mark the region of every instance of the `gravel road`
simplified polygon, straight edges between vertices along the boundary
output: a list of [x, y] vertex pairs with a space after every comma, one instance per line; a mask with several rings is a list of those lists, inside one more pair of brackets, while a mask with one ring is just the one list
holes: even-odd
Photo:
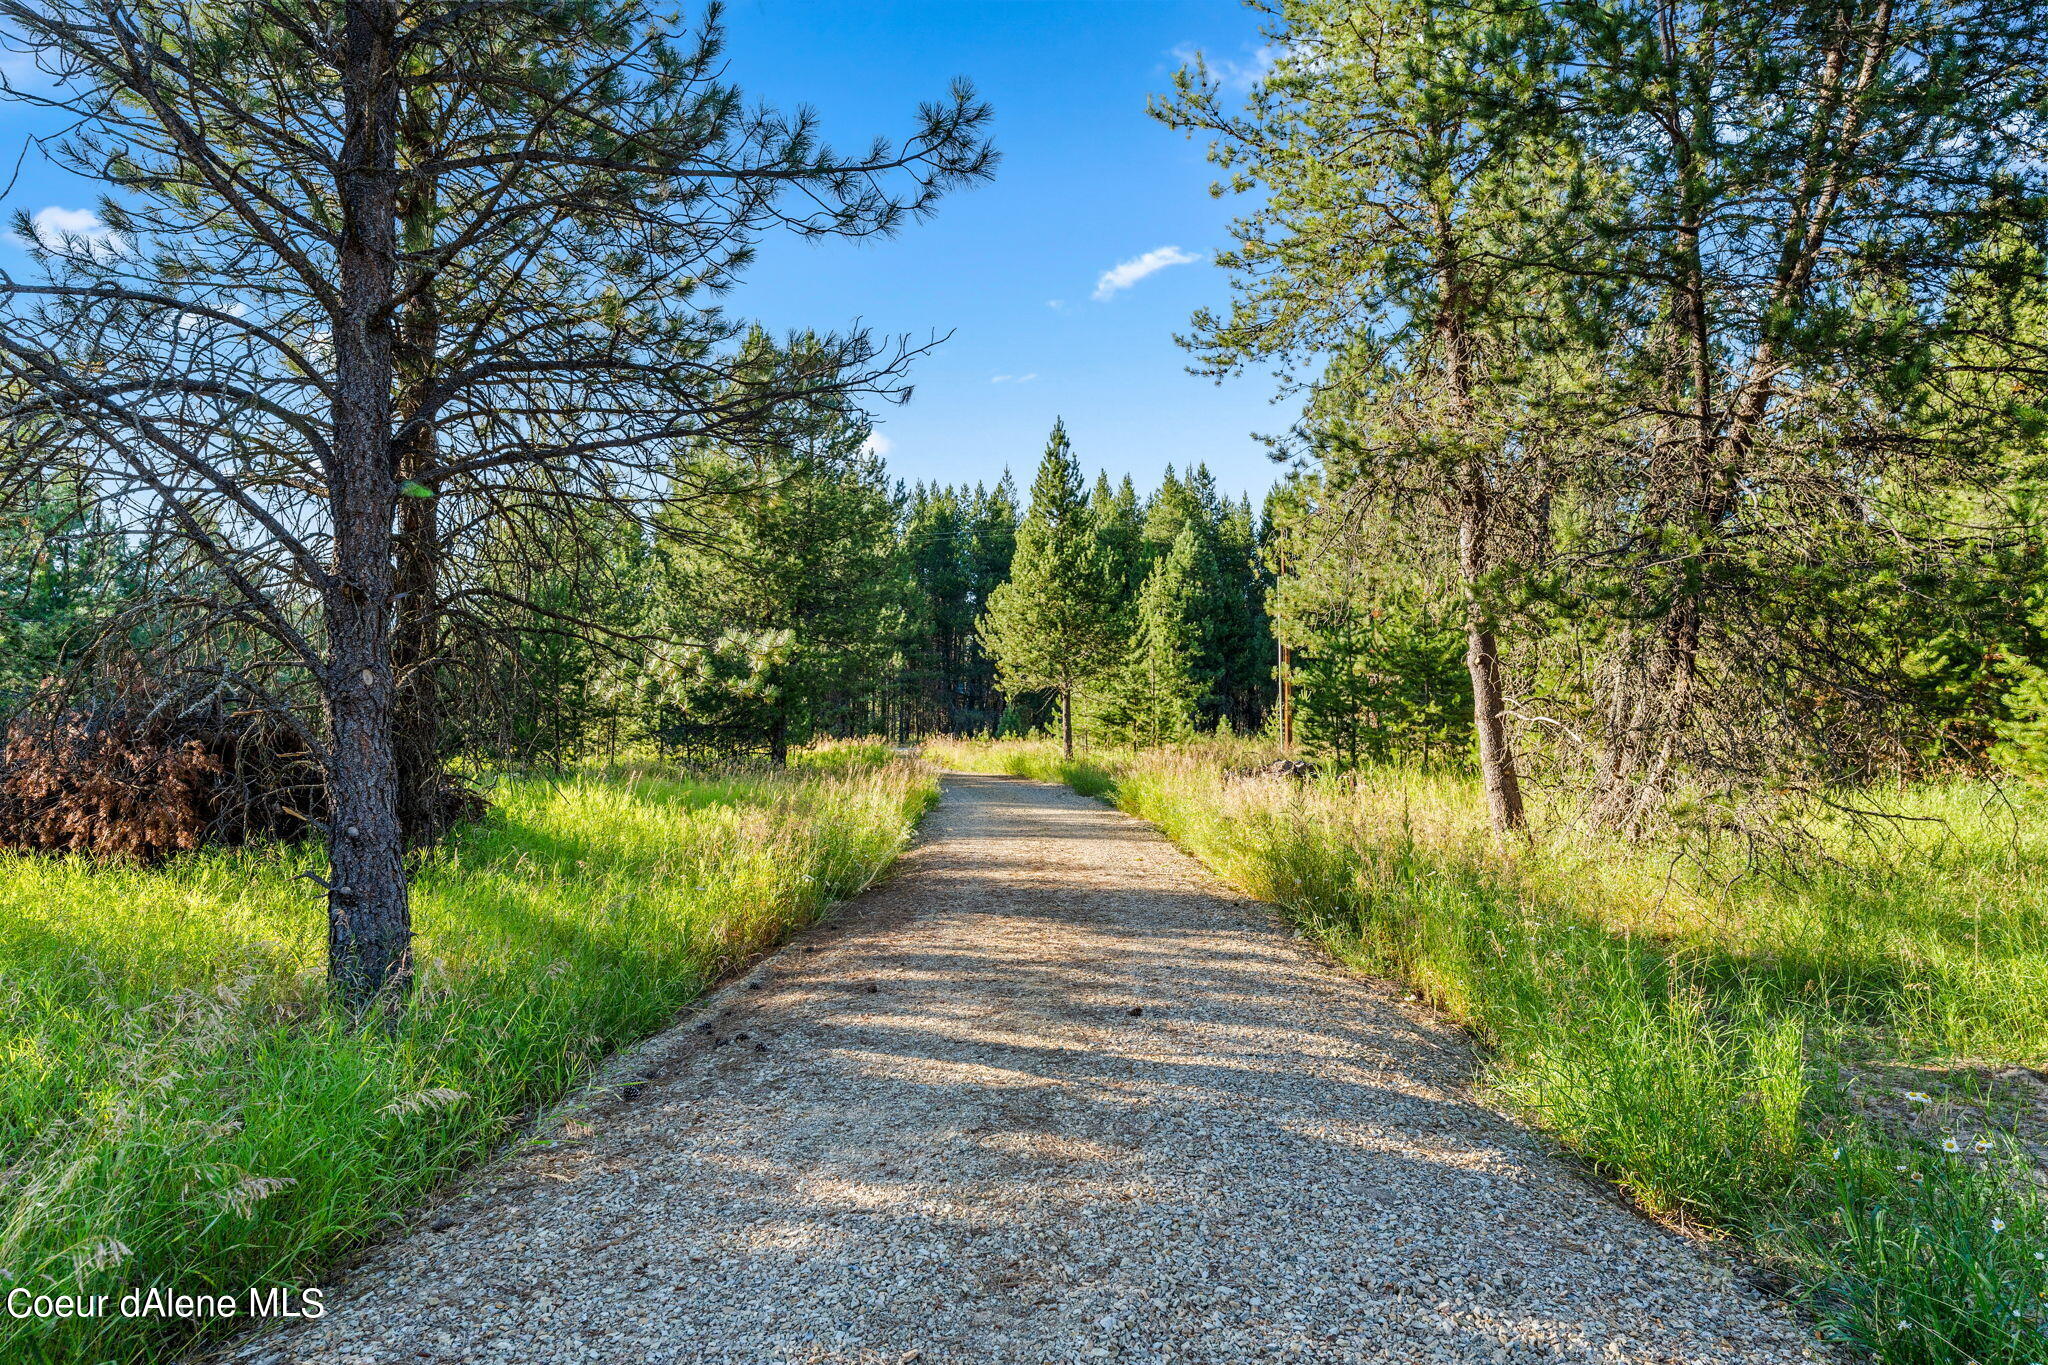
[[545, 1120], [541, 1141], [502, 1159], [330, 1287], [326, 1319], [242, 1338], [218, 1360], [284, 1362], [955, 1362], [1788, 1362], [1815, 1355], [1795, 1318], [1736, 1279], [1712, 1253], [1636, 1217], [1465, 1091], [1474, 1060], [1460, 1034], [1386, 985], [1346, 975], [1145, 825], [1059, 788], [994, 777], [947, 775], [944, 799], [892, 879], [712, 999], [679, 1028], [616, 1060], [605, 1083]]

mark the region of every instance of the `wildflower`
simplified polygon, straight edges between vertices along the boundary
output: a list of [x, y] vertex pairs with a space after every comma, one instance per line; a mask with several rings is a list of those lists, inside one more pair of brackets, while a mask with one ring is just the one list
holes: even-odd
[[1912, 1173], [1911, 1178], [1912, 1183], [1918, 1185], [1924, 1183], [1924, 1177], [1923, 1173], [1917, 1171]]
[[1907, 1168], [1904, 1164], [1894, 1166], [1895, 1172], [1900, 1173], [1906, 1172]]
[[1990, 1226], [1993, 1233], [1998, 1233], [2004, 1231], [2007, 1225], [2004, 1220], [1995, 1216], [1990, 1219]]
[[1841, 1157], [1841, 1148], [1837, 1147], [1832, 1150], [1831, 1155], [1831, 1160], [1835, 1160], [1839, 1161]]
[[1954, 1137], [1948, 1137], [1943, 1140], [1942, 1147], [1945, 1152], [1953, 1154], [1958, 1153], [1962, 1150], [1959, 1142]]
[[1904, 1098], [1910, 1102], [1918, 1104], [1928, 1104], [1932, 1102], [1931, 1097], [1927, 1092], [1915, 1090], [1903, 1091]]
[[1979, 1138], [1974, 1142], [1973, 1147], [1976, 1152], [1980, 1154], [1989, 1152], [1993, 1148], [1993, 1143], [1987, 1138]]

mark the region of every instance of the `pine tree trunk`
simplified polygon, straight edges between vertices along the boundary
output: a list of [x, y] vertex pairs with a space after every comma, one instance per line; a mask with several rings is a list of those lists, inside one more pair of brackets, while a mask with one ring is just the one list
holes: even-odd
[[1060, 691], [1063, 756], [1070, 761], [1074, 755], [1073, 725], [1072, 718], [1072, 687], [1063, 687]]
[[[442, 699], [439, 687], [441, 640], [440, 600], [442, 553], [438, 499], [404, 496], [399, 499], [394, 612], [394, 728], [401, 827], [409, 846], [425, 846], [443, 834], [450, 815], [442, 762]], [[441, 330], [435, 281], [416, 267], [406, 279], [407, 298], [397, 327], [395, 360], [398, 380], [397, 420], [403, 428], [396, 453], [399, 480], [411, 480], [431, 468], [440, 454], [436, 425], [427, 409], [437, 375]], [[432, 244], [436, 205], [432, 187], [416, 177], [403, 193], [399, 211], [407, 252], [422, 253]], [[425, 162], [433, 153], [428, 104], [423, 96], [404, 109], [398, 133], [409, 163]]]
[[[1457, 470], [1457, 534], [1460, 570], [1464, 588], [1467, 641], [1466, 660], [1473, 693], [1473, 712], [1479, 764], [1493, 826], [1497, 834], [1522, 829], [1526, 822], [1515, 761], [1506, 726], [1504, 688], [1497, 644], [1482, 597], [1485, 576], [1492, 566], [1487, 536], [1492, 503], [1484, 469], [1477, 456], [1465, 459]], [[1474, 343], [1466, 327], [1467, 298], [1456, 266], [1459, 256], [1448, 216], [1439, 215], [1441, 311], [1436, 325], [1444, 343], [1452, 408], [1462, 425], [1473, 421]]]
[[444, 833], [448, 817], [441, 749], [441, 697], [438, 684], [440, 559], [438, 508], [434, 499], [405, 498], [400, 505], [395, 588], [394, 675], [394, 739], [401, 826], [409, 846], [427, 845]]
[[1294, 728], [1295, 722], [1292, 687], [1291, 648], [1284, 642], [1278, 646], [1278, 702], [1281, 750], [1284, 755], [1292, 756], [1295, 747]]
[[1473, 694], [1473, 710], [1479, 765], [1493, 827], [1498, 833], [1519, 830], [1527, 823], [1516, 766], [1506, 727], [1505, 702], [1497, 644], [1479, 595], [1487, 565], [1485, 491], [1473, 479], [1461, 506], [1459, 533], [1460, 566], [1466, 595], [1467, 663]]
[[392, 441], [394, 367], [391, 319], [394, 298], [397, 86], [393, 58], [396, 0], [350, 0], [346, 7], [342, 80], [344, 139], [336, 187], [342, 226], [338, 257], [338, 298], [333, 319], [334, 437], [330, 486], [334, 558], [332, 580], [322, 595], [330, 658], [321, 680], [330, 731], [327, 778], [330, 802], [329, 973], [343, 1005], [359, 1018], [378, 1004], [395, 1004], [409, 986], [411, 934], [392, 724], [392, 537], [395, 494]]

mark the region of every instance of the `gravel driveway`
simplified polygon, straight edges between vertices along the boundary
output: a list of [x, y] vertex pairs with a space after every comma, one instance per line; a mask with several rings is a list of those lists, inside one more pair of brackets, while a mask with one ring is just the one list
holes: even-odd
[[325, 1320], [241, 1339], [221, 1358], [255, 1362], [569, 1361], [676, 1362], [1457, 1361], [1785, 1362], [1812, 1356], [1799, 1324], [1705, 1251], [1632, 1215], [1465, 1092], [1474, 1059], [1459, 1034], [1385, 985], [1347, 976], [1142, 823], [1050, 785], [949, 774], [942, 802], [891, 880], [709, 1002], [681, 1027], [618, 1059], [604, 1084], [547, 1121], [557, 1139], [505, 1158], [331, 1287]]

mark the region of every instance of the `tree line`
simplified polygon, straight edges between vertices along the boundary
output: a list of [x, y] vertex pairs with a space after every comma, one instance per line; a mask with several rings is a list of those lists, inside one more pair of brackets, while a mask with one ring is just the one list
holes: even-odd
[[[870, 451], [871, 411], [900, 397], [921, 345], [855, 330], [770, 336], [729, 307], [761, 238], [888, 235], [992, 171], [987, 108], [962, 84], [917, 112], [908, 136], [845, 155], [821, 143], [813, 117], [746, 104], [714, 21], [684, 32], [635, 0], [485, 6], [135, 0], [0, 0], [0, 16], [40, 73], [6, 90], [66, 125], [46, 154], [107, 188], [94, 231], [16, 222], [36, 270], [0, 278], [0, 580], [11, 602], [0, 679], [14, 705], [0, 766], [104, 803], [159, 753], [184, 753], [181, 782], [275, 756], [292, 792], [242, 823], [318, 835], [337, 987], [356, 1012], [402, 995], [411, 968], [406, 856], [475, 806], [454, 774], [477, 762], [551, 762], [631, 744], [776, 759], [813, 733], [1056, 733], [1139, 745], [1276, 728], [1340, 765], [1394, 758], [1475, 765], [1497, 828], [1522, 826], [1530, 781], [1572, 792], [1603, 827], [1638, 834], [1682, 814], [1719, 827], [1762, 828], [1790, 801], [1834, 802], [1880, 775], [2048, 766], [2048, 612], [2041, 590], [2047, 35], [2033, 6], [1996, 0], [1719, 4], [1259, 0], [1270, 60], [1245, 84], [1189, 67], [1153, 113], [1210, 146], [1224, 193], [1247, 203], [1220, 258], [1234, 297], [1182, 337], [1201, 375], [1269, 369], [1300, 419], [1271, 442], [1285, 475], [1257, 514], [1195, 468], [1150, 490], [1085, 476], [1057, 425], [1031, 488], [897, 488]], [[75, 774], [118, 759], [128, 776], [80, 794]]]

